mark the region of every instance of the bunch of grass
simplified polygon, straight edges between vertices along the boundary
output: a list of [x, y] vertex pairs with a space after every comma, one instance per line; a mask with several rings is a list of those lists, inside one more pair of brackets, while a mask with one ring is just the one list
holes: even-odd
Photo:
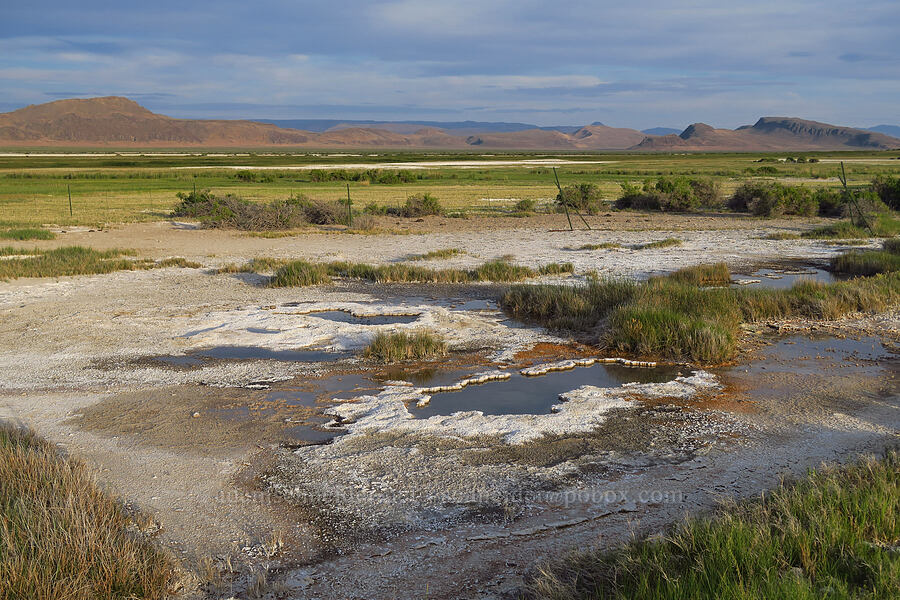
[[424, 329], [410, 333], [401, 331], [392, 333], [379, 332], [363, 353], [364, 357], [387, 363], [408, 360], [425, 360], [442, 357], [447, 354], [447, 343], [439, 336]]
[[55, 447], [31, 433], [8, 425], [0, 425], [0, 600], [27, 598], [37, 600], [115, 598], [157, 599], [167, 597], [174, 579], [174, 561], [136, 531], [137, 520], [127, 514], [119, 503], [99, 488], [93, 476], [81, 462], [61, 456]]
[[57, 237], [53, 232], [39, 228], [19, 228], [17, 229], [9, 229], [0, 231], [0, 239], [5, 239], [22, 241], [33, 240], [52, 240]]

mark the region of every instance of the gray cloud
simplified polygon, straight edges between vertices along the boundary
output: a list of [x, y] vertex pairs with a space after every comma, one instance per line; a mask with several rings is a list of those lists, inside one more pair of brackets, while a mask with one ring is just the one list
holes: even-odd
[[[323, 3], [217, 1], [175, 2], [168, 0], [134, 6], [106, 1], [11, 0], [0, 9], [0, 104], [21, 105], [69, 95], [110, 94], [126, 90], [152, 108], [191, 112], [191, 116], [265, 116], [267, 110], [315, 112], [317, 117], [356, 118], [460, 117], [494, 115], [505, 120], [533, 118], [543, 124], [578, 119], [641, 127], [702, 119], [730, 126], [750, 121], [762, 114], [793, 114], [853, 124], [855, 119], [900, 123], [899, 109], [883, 95], [898, 93], [900, 54], [895, 32], [900, 26], [900, 4], [893, 0], [860, 0], [851, 11], [835, 0], [761, 1], [744, 5], [709, 0], [622, 2], [575, 0], [548, 4], [535, 0], [456, 1], [408, 0]], [[306, 112], [278, 116], [305, 117]]]

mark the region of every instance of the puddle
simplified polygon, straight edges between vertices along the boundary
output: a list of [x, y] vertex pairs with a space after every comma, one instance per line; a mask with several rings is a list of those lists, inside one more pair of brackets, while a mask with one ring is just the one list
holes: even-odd
[[735, 283], [733, 285], [741, 286], [746, 285], [775, 289], [785, 289], [793, 287], [797, 282], [810, 280], [822, 283], [831, 283], [839, 280], [834, 274], [820, 267], [806, 266], [795, 268], [762, 268], [749, 275], [734, 274], [732, 278]]
[[827, 337], [811, 337], [797, 335], [783, 338], [768, 347], [761, 350], [764, 358], [740, 369], [749, 374], [786, 370], [800, 374], [817, 374], [823, 371], [823, 360], [838, 363], [838, 366], [852, 367], [854, 372], [872, 375], [878, 375], [884, 368], [884, 361], [897, 356], [883, 344], [881, 339], [876, 337], [845, 338]]
[[383, 369], [373, 377], [379, 381], [405, 381], [420, 387], [428, 387], [453, 384], [466, 377], [484, 369], [480, 368], [458, 369], [449, 370], [436, 367], [429, 367], [414, 369], [405, 369], [401, 367], [388, 367]]
[[551, 407], [559, 403], [559, 394], [573, 390], [584, 385], [603, 387], [615, 387], [629, 382], [646, 383], [657, 383], [670, 381], [679, 374], [677, 367], [631, 368], [615, 365], [595, 365], [588, 367], [580, 367], [567, 371], [552, 372], [538, 377], [526, 377], [517, 372], [512, 372], [509, 380], [468, 386], [458, 391], [433, 394], [429, 404], [423, 407], [411, 407], [410, 412], [417, 418], [426, 418], [437, 415], [448, 415], [455, 412], [478, 410], [487, 415], [522, 414], [547, 414], [551, 412]]
[[419, 319], [420, 315], [383, 315], [357, 316], [347, 311], [337, 310], [330, 310], [328, 311], [315, 311], [307, 313], [303, 313], [303, 316], [309, 316], [326, 320], [356, 325], [377, 325], [406, 324], [414, 322]]
[[264, 401], [273, 402], [283, 402], [290, 407], [322, 407], [330, 400], [344, 400], [356, 398], [363, 395], [376, 394], [385, 387], [374, 379], [366, 375], [360, 374], [342, 374], [315, 380], [310, 380], [304, 387], [290, 388], [281, 388], [269, 391], [264, 397]]
[[319, 349], [277, 350], [253, 346], [218, 346], [196, 350], [183, 355], [162, 355], [150, 357], [145, 360], [180, 368], [193, 368], [202, 366], [211, 360], [241, 361], [246, 360], [272, 360], [286, 362], [332, 362], [352, 356], [347, 352], [337, 352]]
[[287, 362], [330, 362], [348, 356], [348, 354], [323, 350], [275, 350], [254, 346], [218, 346], [213, 348], [202, 349], [191, 352], [190, 356], [221, 360], [273, 360]]
[[285, 446], [289, 447], [294, 446], [320, 445], [329, 443], [336, 437], [345, 433], [339, 430], [328, 431], [305, 425], [298, 425], [284, 430]]

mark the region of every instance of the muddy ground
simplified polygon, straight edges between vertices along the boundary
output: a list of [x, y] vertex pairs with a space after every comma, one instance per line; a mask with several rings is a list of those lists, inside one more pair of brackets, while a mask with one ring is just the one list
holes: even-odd
[[[634, 533], [655, 532], [685, 513], [712, 507], [718, 498], [751, 496], [824, 460], [843, 460], [896, 442], [900, 423], [895, 346], [900, 340], [900, 314], [862, 315], [831, 323], [773, 323], [747, 329], [738, 364], [707, 372], [716, 385], [667, 395], [638, 390], [612, 400], [606, 387], [587, 390], [595, 425], [588, 431], [560, 430], [542, 435], [553, 415], [483, 417], [476, 435], [447, 434], [475, 421], [437, 412], [431, 424], [413, 423], [416, 402], [384, 403], [386, 390], [402, 395], [490, 370], [516, 374], [522, 367], [597, 354], [545, 331], [510, 322], [494, 305], [499, 286], [385, 286], [346, 282], [306, 289], [269, 289], [258, 276], [213, 274], [213, 267], [261, 256], [389, 262], [436, 248], [458, 247], [467, 253], [432, 266], [470, 266], [508, 253], [524, 265], [570, 260], [577, 270], [640, 277], [693, 264], [724, 260], [737, 272], [752, 273], [757, 266], [791, 260], [818, 265], [839, 249], [821, 242], [760, 240], [767, 232], [809, 227], [798, 221], [761, 221], [733, 216], [663, 217], [615, 213], [600, 232], [551, 232], [560, 219], [431, 219], [408, 226], [429, 233], [354, 235], [331, 232], [266, 239], [172, 223], [129, 225], [106, 231], [71, 231], [41, 246], [72, 244], [135, 248], [146, 257], [184, 256], [204, 264], [202, 269], [166, 269], [47, 280], [0, 281], [0, 418], [20, 420], [96, 467], [100, 481], [158, 522], [156, 537], [199, 573], [185, 580], [186, 597], [241, 597], [250, 581], [265, 570], [272, 597], [432, 597], [514, 597], [537, 564], [572, 549], [619, 542]], [[454, 352], [447, 362], [389, 371], [359, 359], [358, 352], [378, 330], [433, 328], [446, 336]], [[685, 240], [679, 249], [637, 250], [628, 246], [672, 236]], [[383, 428], [329, 427], [349, 408], [358, 424], [366, 417]], [[618, 240], [625, 249], [575, 252], [569, 247]], [[673, 364], [660, 380], [693, 375], [691, 366]], [[535, 436], [510, 444], [511, 432], [525, 421]], [[409, 315], [403, 322], [366, 322], [365, 315]], [[608, 374], [626, 382], [644, 377], [610, 366]], [[315, 315], [326, 308], [354, 317], [337, 321]], [[316, 355], [289, 354], [314, 347]], [[432, 408], [446, 395], [432, 395]]]

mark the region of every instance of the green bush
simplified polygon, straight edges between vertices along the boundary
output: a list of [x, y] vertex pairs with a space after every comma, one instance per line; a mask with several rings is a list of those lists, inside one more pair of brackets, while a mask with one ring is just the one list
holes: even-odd
[[813, 216], [819, 213], [819, 204], [812, 191], [808, 188], [800, 186], [787, 186], [777, 182], [746, 182], [739, 187], [728, 201], [728, 208], [740, 212], [749, 212], [757, 216], [774, 217], [785, 215]]
[[397, 207], [386, 207], [383, 213], [408, 218], [413, 218], [432, 215], [444, 215], [444, 210], [437, 199], [429, 193], [422, 193], [409, 196], [403, 206]]
[[597, 185], [588, 183], [567, 186], [558, 193], [555, 202], [558, 212], [564, 212], [565, 208], [575, 209], [582, 213], [595, 214], [602, 210], [603, 199], [601, 190]]
[[647, 180], [641, 188], [633, 184], [622, 184], [622, 194], [616, 202], [618, 208], [629, 209], [683, 212], [706, 208], [715, 208], [721, 206], [721, 190], [717, 183], [707, 178], [691, 178], [682, 176], [659, 177], [655, 182]]
[[533, 212], [535, 208], [536, 203], [534, 199], [520, 199], [515, 205], [515, 210], [518, 212]]
[[305, 217], [302, 205], [297, 200], [276, 201], [266, 204], [250, 202], [233, 195], [217, 196], [206, 190], [176, 194], [181, 201], [174, 209], [172, 215], [176, 217], [196, 218], [207, 228], [227, 228], [258, 231], [289, 229], [303, 225], [305, 221]]
[[884, 204], [893, 210], [900, 210], [900, 177], [885, 175], [878, 175], [872, 182], [872, 186], [873, 190]]

